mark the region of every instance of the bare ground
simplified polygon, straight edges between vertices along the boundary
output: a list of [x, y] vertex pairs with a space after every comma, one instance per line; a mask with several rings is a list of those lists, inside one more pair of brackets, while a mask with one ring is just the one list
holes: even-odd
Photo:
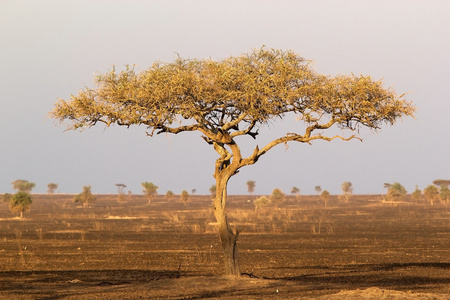
[[208, 196], [196, 196], [185, 206], [177, 200], [167, 201], [161, 197], [148, 206], [144, 197], [134, 196], [121, 204], [114, 195], [101, 195], [92, 207], [84, 208], [74, 206], [71, 195], [34, 195], [32, 210], [21, 220], [11, 213], [5, 204], [0, 205], [0, 298], [11, 299], [267, 299], [450, 299], [450, 207], [443, 204], [432, 206], [425, 203], [381, 203], [381, 197], [376, 195], [355, 196], [350, 203], [342, 203], [336, 198], [332, 198], [326, 207], [316, 196], [291, 197], [278, 208], [270, 207], [255, 213], [251, 196], [232, 196], [229, 200], [229, 214], [234, 226], [244, 227], [239, 243], [242, 278], [232, 279], [221, 276], [221, 251]]

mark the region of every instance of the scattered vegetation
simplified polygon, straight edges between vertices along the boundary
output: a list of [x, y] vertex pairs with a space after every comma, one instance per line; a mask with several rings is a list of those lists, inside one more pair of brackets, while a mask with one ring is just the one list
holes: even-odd
[[450, 180], [436, 179], [438, 180], [434, 180], [433, 183], [434, 184], [439, 187], [441, 187], [443, 185], [447, 186], [447, 188], [450, 184]]
[[404, 201], [406, 194], [407, 196], [407, 192], [403, 185], [397, 182], [396, 182], [392, 184], [387, 183], [386, 182], [384, 186], [388, 189], [387, 191], [386, 200], [391, 201]]
[[158, 186], [151, 182], [144, 182], [141, 184], [144, 189], [143, 191], [148, 200], [148, 201], [149, 206], [151, 202], [157, 194], [157, 192]]
[[18, 192], [10, 197], [9, 206], [12, 212], [19, 212], [20, 214], [20, 218], [23, 218], [23, 212], [27, 211], [29, 210], [32, 203], [32, 198], [30, 194], [24, 191], [18, 191]]
[[295, 195], [297, 201], [299, 201], [301, 199], [300, 192], [301, 192], [300, 189], [294, 186], [293, 188], [292, 186], [291, 193], [291, 194]]
[[319, 194], [320, 194], [322, 190], [321, 186], [315, 186], [315, 191]]
[[353, 189], [352, 184], [353, 183], [345, 181], [347, 182], [343, 182], [341, 186], [342, 193], [340, 196], [340, 198], [344, 200], [345, 203], [348, 203], [350, 198], [353, 196]]
[[254, 200], [255, 212], [256, 212], [262, 209], [262, 208], [267, 206], [270, 202], [269, 198], [266, 197], [266, 196], [262, 196]]
[[120, 202], [124, 202], [125, 198], [125, 189], [127, 186], [125, 184], [119, 183], [117, 184], [116, 185], [116, 186], [118, 190], [118, 201]]
[[181, 193], [180, 198], [181, 202], [185, 204], [183, 205], [187, 205], [188, 200], [189, 202], [190, 197], [189, 193], [185, 190], [184, 189]]
[[416, 184], [415, 190], [411, 193], [411, 197], [412, 201], [417, 202], [419, 202], [422, 198], [422, 192], [418, 187]]
[[88, 207], [90, 203], [95, 203], [96, 199], [96, 197], [92, 194], [90, 185], [86, 186], [83, 186], [83, 190], [80, 194], [76, 195], [74, 199], [74, 203], [79, 203], [83, 205], [84, 207]]
[[431, 205], [434, 205], [435, 201], [437, 201], [439, 196], [439, 192], [438, 188], [434, 185], [428, 185], [424, 190], [424, 192], [423, 192], [426, 199], [427, 200], [429, 201]]
[[58, 184], [56, 183], [49, 183], [47, 186], [48, 190], [47, 188], [47, 193], [50, 194], [54, 194], [55, 190], [58, 188]]
[[253, 194], [255, 190], [256, 182], [251, 180], [250, 180], [248, 181], [247, 182], [247, 190], [250, 195], [254, 195]]
[[450, 199], [450, 190], [448, 186], [449, 185], [443, 184], [440, 187], [439, 196], [441, 201], [446, 204], [449, 203]]
[[168, 190], [165, 195], [165, 199], [169, 201], [168, 202], [172, 201], [170, 200], [176, 195], [170, 190]]
[[324, 207], [327, 207], [328, 206], [328, 202], [330, 197], [330, 193], [326, 190], [324, 190], [322, 191], [320, 196], [324, 203]]
[[20, 179], [13, 181], [11, 184], [13, 185], [13, 189], [17, 190], [18, 191], [30, 193], [35, 186], [35, 183], [30, 182], [26, 180], [21, 180]]
[[280, 188], [275, 188], [272, 192], [271, 196], [270, 197], [270, 203], [276, 207], [278, 208], [285, 200], [285, 195]]

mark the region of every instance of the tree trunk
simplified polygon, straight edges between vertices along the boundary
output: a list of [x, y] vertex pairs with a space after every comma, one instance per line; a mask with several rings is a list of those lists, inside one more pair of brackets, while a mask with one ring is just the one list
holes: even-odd
[[228, 276], [239, 277], [240, 275], [238, 256], [237, 242], [239, 231], [234, 232], [228, 222], [226, 212], [227, 184], [229, 177], [221, 178], [219, 174], [216, 174], [216, 196], [214, 200], [214, 212], [218, 225], [219, 235], [224, 253], [224, 259], [225, 275]]

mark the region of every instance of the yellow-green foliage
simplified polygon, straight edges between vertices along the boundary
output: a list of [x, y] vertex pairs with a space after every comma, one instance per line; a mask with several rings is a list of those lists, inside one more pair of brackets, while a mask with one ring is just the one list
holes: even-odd
[[262, 196], [254, 200], [254, 201], [255, 210], [258, 210], [266, 206], [270, 203], [270, 201], [266, 196]]
[[74, 203], [79, 203], [83, 204], [83, 206], [87, 207], [90, 203], [94, 203], [96, 201], [96, 197], [92, 194], [90, 185], [86, 186], [83, 186], [83, 190], [80, 194], [76, 195], [74, 199]]
[[270, 197], [270, 202], [277, 207], [285, 201], [285, 194], [279, 188], [275, 188], [272, 192], [272, 194]]
[[10, 196], [9, 206], [12, 212], [20, 212], [22, 218], [22, 213], [29, 210], [30, 207], [32, 203], [32, 199], [30, 195], [26, 192], [22, 191], [19, 191], [11, 197]]

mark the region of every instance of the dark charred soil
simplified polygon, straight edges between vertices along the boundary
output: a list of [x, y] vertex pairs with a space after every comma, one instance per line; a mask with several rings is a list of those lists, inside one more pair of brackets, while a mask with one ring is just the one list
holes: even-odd
[[210, 198], [206, 196], [193, 196], [187, 206], [176, 199], [169, 201], [160, 196], [149, 205], [144, 197], [136, 195], [120, 203], [115, 195], [98, 195], [97, 202], [86, 208], [75, 205], [72, 201], [74, 195], [34, 195], [31, 210], [20, 219], [10, 212], [6, 204], [0, 204], [0, 298], [13, 299], [248, 299], [275, 298], [370, 299], [450, 299], [450, 206], [442, 204], [432, 206], [425, 203], [382, 203], [380, 195], [356, 195], [347, 204], [332, 196], [326, 207], [316, 196], [289, 197], [279, 208], [269, 207], [256, 212], [252, 202], [257, 196], [230, 196], [228, 202], [229, 217], [232, 225], [243, 229], [238, 241], [242, 277], [238, 279], [223, 278], [220, 242], [216, 233]]

